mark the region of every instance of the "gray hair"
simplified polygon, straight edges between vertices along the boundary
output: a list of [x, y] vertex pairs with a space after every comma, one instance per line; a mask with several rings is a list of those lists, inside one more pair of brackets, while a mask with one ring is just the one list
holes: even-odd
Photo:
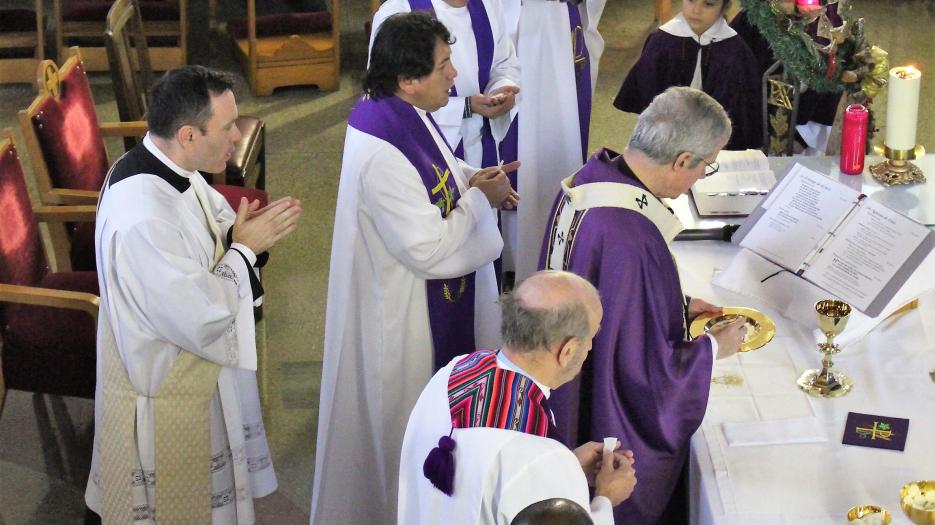
[[555, 344], [569, 337], [585, 338], [589, 336], [589, 314], [585, 304], [579, 300], [549, 308], [531, 308], [524, 305], [511, 293], [504, 293], [500, 299], [502, 314], [501, 334], [504, 344], [518, 351], [530, 351], [542, 348], [550, 348]]
[[702, 91], [686, 87], [671, 87], [664, 92], [656, 96], [648, 107], [640, 114], [628, 147], [640, 151], [658, 164], [664, 164], [674, 161], [682, 152], [690, 152], [701, 157], [695, 163], [713, 155], [720, 144], [731, 133], [731, 123], [727, 114], [718, 102]]

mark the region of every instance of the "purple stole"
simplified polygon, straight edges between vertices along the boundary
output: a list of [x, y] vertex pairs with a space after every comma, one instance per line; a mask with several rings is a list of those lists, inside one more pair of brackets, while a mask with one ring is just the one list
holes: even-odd
[[423, 474], [437, 488], [450, 497], [453, 493], [454, 471], [456, 467], [452, 453], [456, 446], [455, 440], [451, 437], [454, 429], [481, 428], [495, 428], [555, 439], [562, 442], [552, 421], [547, 398], [531, 378], [516, 372], [497, 367], [497, 350], [479, 350], [458, 361], [453, 367], [448, 379], [448, 396], [452, 430], [448, 436], [442, 436], [437, 447], [430, 451], [423, 465]]
[[[478, 64], [478, 84], [482, 93], [489, 82], [494, 52], [494, 41], [489, 18], [482, 0], [469, 0], [467, 8], [471, 18], [472, 30], [475, 36]], [[483, 153], [481, 167], [495, 166], [498, 162], [497, 153], [497, 147], [490, 128], [489, 120], [484, 116], [481, 134], [482, 149]], [[408, 0], [411, 11], [427, 11], [433, 18], [437, 18], [435, 11], [430, 0]], [[459, 158], [464, 158], [463, 140], [455, 147], [454, 154]], [[457, 89], [453, 86], [451, 92], [451, 96], [458, 96]], [[515, 160], [515, 153], [510, 160]]]
[[567, 2], [573, 49], [573, 55], [576, 85], [582, 153], [582, 162], [586, 162], [588, 158], [588, 150], [589, 130], [592, 101], [590, 56], [584, 36], [584, 32], [578, 5], [572, 2]]
[[[440, 215], [444, 218], [456, 207], [461, 194], [442, 152], [414, 107], [395, 96], [383, 99], [375, 100], [365, 97], [359, 101], [350, 114], [348, 124], [353, 128], [387, 142], [400, 151], [418, 172], [425, 187], [429, 201], [439, 208]], [[434, 371], [440, 369], [456, 356], [474, 351], [474, 328], [475, 272], [463, 276], [447, 279], [426, 280], [427, 306], [434, 350]]]

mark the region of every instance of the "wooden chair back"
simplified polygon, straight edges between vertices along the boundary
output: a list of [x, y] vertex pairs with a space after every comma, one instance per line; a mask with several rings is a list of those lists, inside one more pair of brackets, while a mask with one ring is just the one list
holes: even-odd
[[143, 120], [147, 110], [146, 92], [153, 83], [154, 78], [141, 17], [137, 0], [116, 0], [108, 13], [105, 32], [105, 38], [119, 116], [121, 121]]
[[[0, 50], [16, 53], [8, 58], [0, 58], [0, 83], [32, 83], [34, 79], [33, 71], [44, 58], [45, 29], [44, 24], [44, 2], [40, 0], [35, 0], [33, 9], [0, 9]], [[32, 56], [25, 56], [25, 50], [32, 48]]]

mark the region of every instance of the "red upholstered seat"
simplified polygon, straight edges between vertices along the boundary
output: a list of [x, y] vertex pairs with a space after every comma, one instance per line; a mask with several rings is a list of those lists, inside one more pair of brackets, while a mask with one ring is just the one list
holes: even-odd
[[[73, 1], [62, 6], [62, 19], [68, 21], [104, 21], [113, 1], [107, 0], [87, 0], [83, 1]], [[142, 0], [140, 4], [140, 9], [143, 20], [156, 21], [173, 21], [179, 19], [179, 9], [178, 2], [166, 0]]]
[[36, 14], [34, 10], [20, 9], [0, 9], [0, 32], [31, 32], [36, 31]]
[[[87, 312], [52, 307], [21, 304], [6, 304], [4, 308], [6, 321], [3, 326], [3, 362], [5, 383], [8, 388], [29, 391], [40, 391], [44, 393], [92, 398], [94, 394], [96, 353], [96, 322]], [[97, 272], [82, 272], [49, 273], [34, 285], [39, 287], [61, 290], [71, 290], [99, 295]]]
[[[4, 382], [7, 388], [46, 393], [93, 398], [96, 360], [95, 340], [96, 326], [95, 319], [85, 311], [54, 307], [5, 302], [0, 302], [0, 335], [3, 357], [2, 362]], [[0, 284], [85, 292], [98, 295], [97, 272], [76, 272], [50, 273], [18, 156], [10, 139], [0, 141], [0, 206], [4, 210], [0, 217]]]
[[213, 188], [223, 195], [232, 208], [236, 211], [239, 206], [241, 197], [246, 197], [249, 201], [260, 200], [260, 207], [266, 206], [269, 202], [268, 194], [264, 191], [247, 187], [228, 185], [212, 185]]
[[91, 92], [83, 66], [79, 62], [76, 67], [60, 70], [60, 98], [49, 97], [42, 102], [31, 122], [39, 141], [54, 187], [99, 191], [108, 170], [108, 160]]
[[[256, 33], [257, 37], [285, 36], [293, 34], [306, 34], [332, 31], [332, 14], [326, 11], [317, 12], [288, 13], [271, 15], [257, 16], [256, 21]], [[234, 39], [244, 39], [248, 37], [247, 21], [243, 19], [234, 19], [227, 22], [227, 31]]]

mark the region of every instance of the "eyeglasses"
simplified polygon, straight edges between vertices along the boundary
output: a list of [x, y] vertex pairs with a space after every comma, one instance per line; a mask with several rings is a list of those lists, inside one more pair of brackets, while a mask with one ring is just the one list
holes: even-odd
[[719, 163], [716, 161], [712, 163], [709, 163], [703, 159], [700, 160], [705, 163], [706, 169], [705, 167], [704, 177], [709, 177], [715, 174], [719, 171]]

